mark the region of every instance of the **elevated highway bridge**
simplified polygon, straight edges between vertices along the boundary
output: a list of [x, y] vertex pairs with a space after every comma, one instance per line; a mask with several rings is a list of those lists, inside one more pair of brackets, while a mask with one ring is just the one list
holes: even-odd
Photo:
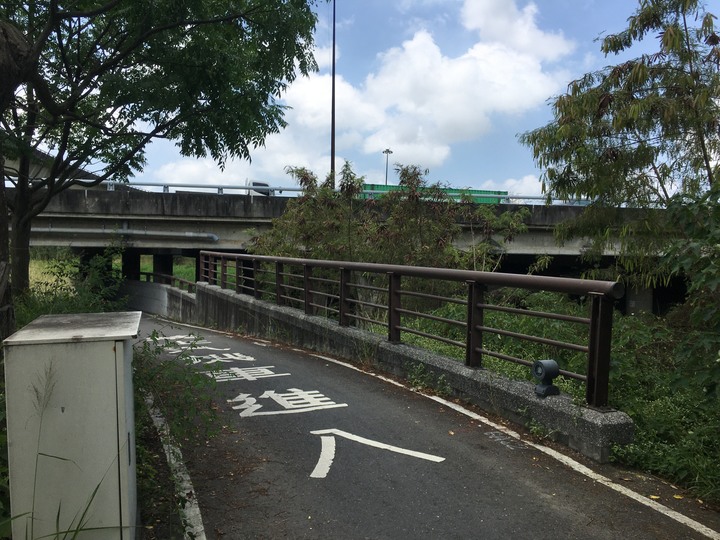
[[[64, 246], [74, 248], [102, 248], [111, 244], [121, 244], [127, 248], [176, 251], [205, 249], [237, 251], [243, 250], [254, 235], [271, 227], [273, 219], [282, 215], [290, 198], [275, 196], [205, 193], [184, 191], [168, 192], [153, 192], [123, 187], [111, 191], [103, 189], [78, 189], [66, 190], [54, 198], [44, 212], [33, 220], [31, 246]], [[553, 230], [556, 225], [578, 215], [584, 208], [580, 206], [499, 204], [498, 213], [526, 206], [530, 212], [527, 231], [505, 246], [509, 255], [534, 255], [543, 254], [577, 256], [585, 246], [581, 239], [558, 247], [553, 238]], [[460, 237], [457, 245], [461, 248], [471, 244], [469, 232]], [[13, 190], [9, 190], [9, 197], [13, 197]]]
[[[191, 191], [160, 192], [143, 190], [116, 184], [114, 191], [104, 188], [66, 190], [53, 199], [43, 213], [33, 220], [31, 246], [65, 246], [91, 255], [111, 245], [118, 245], [124, 248], [123, 272], [130, 277], [139, 275], [141, 254], [153, 255], [155, 273], [172, 274], [172, 258], [179, 255], [197, 258], [200, 250], [243, 252], [253, 236], [271, 228], [273, 220], [283, 214], [290, 197], [253, 194], [214, 193]], [[499, 204], [496, 211], [501, 212], [526, 206], [529, 211], [528, 230], [504, 246], [509, 267], [503, 270], [520, 270], [540, 254], [554, 256], [556, 273], [572, 273], [586, 244], [581, 238], [558, 246], [553, 237], [553, 227], [584, 212], [583, 206], [531, 204]], [[473, 242], [468, 228], [457, 241], [457, 247], [464, 248]], [[641, 294], [643, 303], [651, 301]], [[13, 197], [13, 189], [8, 189], [8, 196]]]

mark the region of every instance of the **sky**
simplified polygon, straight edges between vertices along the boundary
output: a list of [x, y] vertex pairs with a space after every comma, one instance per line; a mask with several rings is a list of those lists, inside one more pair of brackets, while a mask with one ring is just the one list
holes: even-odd
[[[507, 191], [513, 195], [540, 195], [540, 170], [535, 166], [530, 149], [520, 144], [517, 135], [541, 127], [553, 119], [549, 99], [565, 91], [568, 84], [586, 73], [619, 62], [617, 57], [603, 57], [597, 38], [625, 30], [627, 19], [637, 9], [637, 0], [336, 0], [336, 172], [349, 160], [355, 172], [369, 183], [382, 184], [386, 183], [397, 184], [396, 165], [416, 165], [429, 171], [426, 179], [456, 187]], [[315, 40], [318, 73], [296, 79], [282, 97], [288, 128], [266, 138], [265, 145], [252, 151], [252, 161], [229, 161], [223, 171], [210, 159], [183, 158], [171, 142], [155, 142], [148, 151], [146, 169], [133, 180], [139, 182], [244, 185], [253, 180], [276, 186], [298, 187], [285, 170], [288, 166], [307, 167], [323, 180], [330, 169], [332, 4], [321, 0], [316, 7], [318, 18]]]

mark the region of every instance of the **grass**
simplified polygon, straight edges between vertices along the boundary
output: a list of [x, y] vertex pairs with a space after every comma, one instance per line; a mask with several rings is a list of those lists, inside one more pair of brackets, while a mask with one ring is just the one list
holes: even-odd
[[[173, 276], [188, 281], [195, 282], [196, 280], [195, 259], [188, 257], [176, 256], [173, 260]], [[153, 272], [153, 257], [150, 255], [141, 255], [140, 271], [149, 273]]]

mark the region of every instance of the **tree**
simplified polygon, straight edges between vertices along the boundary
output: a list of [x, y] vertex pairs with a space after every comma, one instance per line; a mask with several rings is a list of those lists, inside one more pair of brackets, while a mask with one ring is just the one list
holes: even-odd
[[[605, 56], [624, 52], [647, 36], [657, 36], [659, 50], [585, 75], [569, 84], [567, 92], [553, 99], [554, 120], [545, 126], [522, 135], [521, 141], [532, 148], [536, 162], [543, 168], [543, 189], [555, 198], [588, 197], [594, 201], [579, 221], [561, 231], [561, 235], [589, 235], [595, 240], [595, 253], [600, 253], [617, 235], [623, 241], [620, 263], [629, 271], [647, 282], [668, 275], [667, 269], [657, 266], [655, 256], [667, 248], [667, 240], [685, 232], [676, 228], [666, 213], [651, 210], [668, 208], [674, 199], [699, 196], [716, 188], [720, 153], [720, 39], [714, 29], [714, 15], [705, 11], [698, 0], [641, 0], [625, 31], [605, 37], [600, 44]], [[619, 227], [619, 207], [646, 209]]]
[[[253, 252], [296, 257], [424, 266], [491, 270], [496, 268], [502, 255], [502, 247], [494, 243], [493, 237], [500, 235], [505, 243], [526, 229], [524, 222], [528, 215], [527, 209], [495, 215], [495, 208], [452, 199], [440, 184], [430, 184], [425, 176], [429, 172], [417, 166], [397, 166], [400, 190], [389, 192], [375, 199], [360, 199], [364, 178], [355, 175], [349, 162], [345, 162], [339, 177], [339, 191], [333, 190], [328, 180], [318, 187], [317, 175], [306, 169], [289, 167], [288, 171], [304, 189], [303, 195], [290, 201], [284, 215], [274, 220], [272, 229], [255, 239]], [[456, 248], [454, 244], [462, 230], [461, 222], [473, 229], [472, 248], [466, 253]]]
[[[553, 197], [587, 196], [594, 200], [582, 219], [566, 228], [560, 235], [587, 235], [594, 238], [597, 253], [618, 235], [622, 241], [620, 263], [625, 278], [648, 283], [678, 275], [688, 281], [687, 301], [667, 318], [678, 330], [679, 337], [675, 357], [684, 361], [685, 373], [677, 375], [679, 382], [697, 385], [707, 397], [720, 396], [720, 248], [720, 38], [714, 28], [715, 17], [698, 0], [642, 0], [624, 31], [604, 38], [600, 44], [605, 55], [624, 52], [648, 35], [657, 35], [659, 50], [586, 75], [570, 84], [566, 93], [554, 98], [554, 120], [545, 126], [522, 135], [520, 140], [532, 148], [537, 163], [545, 169], [542, 187]], [[618, 226], [618, 207], [638, 208], [636, 217]]]
[[346, 161], [341, 170], [339, 177], [339, 192], [333, 189], [330, 175], [320, 186], [316, 174], [303, 167], [287, 167], [286, 172], [296, 180], [304, 190], [300, 196], [289, 201], [286, 209], [281, 217], [274, 220], [272, 228], [254, 240], [253, 252], [280, 256], [336, 260], [362, 260], [362, 245], [357, 241], [361, 236], [361, 230], [368, 222], [367, 209], [356, 196], [361, 192], [364, 179], [353, 172], [351, 163]]
[[[20, 292], [28, 286], [29, 238], [31, 222], [57, 193], [73, 186], [91, 187], [106, 179], [124, 180], [143, 167], [145, 147], [156, 138], [176, 141], [183, 155], [199, 157], [210, 156], [222, 166], [228, 158], [250, 158], [251, 149], [263, 144], [266, 136], [284, 127], [281, 94], [298, 74], [307, 74], [316, 67], [311, 49], [316, 18], [312, 10], [313, 0], [158, 0], [150, 3], [125, 0], [84, 0], [68, 2], [41, 0], [34, 2], [4, 1], [0, 6], [0, 155], [6, 158], [2, 176], [14, 184], [13, 196], [8, 198], [12, 222], [11, 252], [13, 289]], [[32, 179], [31, 166], [39, 149], [52, 155], [45, 178]], [[0, 209], [0, 228], [6, 228], [7, 210]], [[9, 161], [19, 164], [9, 171]], [[6, 259], [0, 260], [1, 273]]]
[[[332, 189], [331, 176], [319, 187], [316, 175], [307, 169], [290, 167], [288, 171], [304, 188], [303, 194], [289, 202], [284, 214], [273, 221], [272, 229], [257, 237], [250, 249], [255, 253], [305, 258], [481, 270], [492, 270], [498, 267], [504, 248], [492, 239], [499, 235], [505, 242], [526, 229], [524, 221], [530, 213], [525, 209], [496, 215], [495, 207], [454, 200], [440, 184], [430, 184], [426, 177], [427, 171], [417, 166], [397, 166], [400, 189], [386, 193], [377, 198], [361, 197], [364, 178], [355, 175], [349, 162], [345, 162], [339, 176], [339, 191]], [[467, 293], [462, 285], [414, 278], [405, 278], [403, 286], [430, 295], [448, 296]], [[387, 276], [363, 275], [354, 277], [367, 287], [356, 293], [369, 305], [381, 303], [382, 293], [377, 292], [386, 286]], [[462, 223], [472, 229], [472, 241], [467, 251], [457, 248], [455, 243], [462, 231]], [[429, 297], [406, 298], [404, 305], [405, 309], [413, 309], [415, 304], [434, 303]], [[358, 309], [368, 309], [362, 316], [377, 320], [387, 314], [366, 306]], [[336, 271], [312, 275], [331, 280], [337, 279]]]

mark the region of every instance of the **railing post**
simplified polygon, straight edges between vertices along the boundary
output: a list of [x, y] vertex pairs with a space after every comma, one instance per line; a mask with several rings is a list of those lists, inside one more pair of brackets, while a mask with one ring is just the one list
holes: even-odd
[[466, 359], [465, 364], [470, 367], [482, 367], [482, 353], [481, 353], [483, 337], [482, 332], [479, 327], [483, 325], [484, 311], [480, 304], [484, 303], [485, 286], [475, 281], [468, 281], [467, 329], [466, 346]]
[[220, 265], [220, 278], [221, 288], [224, 289], [227, 287], [227, 270], [228, 262], [225, 256], [222, 255]]
[[311, 285], [312, 267], [304, 263], [303, 268], [303, 285], [304, 311], [306, 315], [312, 315], [313, 313], [312, 301], [313, 301]]
[[253, 289], [255, 298], [260, 299], [262, 295], [261, 290], [259, 286], [260, 264], [258, 260], [253, 259]]
[[611, 342], [613, 308], [613, 301], [605, 295], [591, 293], [591, 316], [589, 342], [588, 367], [586, 393], [586, 400], [589, 406], [600, 407], [607, 406], [608, 398]]
[[244, 269], [244, 262], [242, 259], [235, 257], [235, 294], [241, 294], [241, 285], [244, 285], [244, 275], [245, 277]]
[[351, 274], [350, 270], [343, 268], [340, 271], [339, 309], [339, 322], [340, 326], [349, 326], [350, 319], [347, 314], [351, 311], [351, 306], [348, 301], [349, 293], [349, 286]]
[[196, 281], [205, 281], [206, 275], [206, 255], [202, 251], [199, 255], [197, 264], [196, 265]]
[[389, 279], [388, 290], [388, 340], [391, 342], [401, 342], [401, 330], [400, 332], [401, 317], [399, 311], [401, 304], [401, 297], [400, 293], [401, 285], [401, 276], [393, 271], [388, 274]]
[[276, 269], [275, 278], [275, 286], [276, 304], [281, 305], [283, 304], [282, 296], [283, 280], [282, 274], [283, 272], [283, 264], [277, 261], [275, 264]]
[[208, 262], [208, 267], [209, 265], [208, 272], [209, 274], [208, 281], [210, 285], [216, 285], [217, 281], [217, 262], [214, 256], [210, 256]]

